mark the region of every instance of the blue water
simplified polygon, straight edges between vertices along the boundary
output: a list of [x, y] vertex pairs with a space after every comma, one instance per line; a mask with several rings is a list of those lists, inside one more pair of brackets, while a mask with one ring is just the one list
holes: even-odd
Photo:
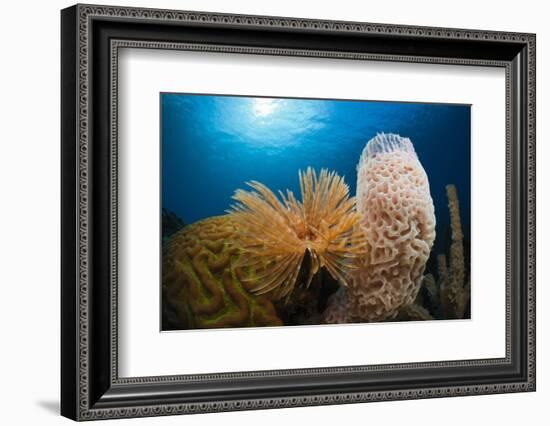
[[445, 185], [452, 182], [457, 186], [465, 235], [469, 239], [470, 213], [470, 106], [420, 103], [263, 98], [162, 93], [161, 97], [162, 181], [162, 206], [174, 212], [188, 224], [207, 217], [223, 214], [232, 204], [231, 197], [236, 189], [245, 187], [245, 182], [252, 180], [261, 181], [273, 191], [291, 189], [299, 197], [298, 171], [311, 166], [317, 170], [328, 168], [344, 176], [352, 194], [356, 193], [356, 166], [366, 142], [379, 132], [396, 133], [411, 139], [428, 176], [439, 228], [449, 223]]

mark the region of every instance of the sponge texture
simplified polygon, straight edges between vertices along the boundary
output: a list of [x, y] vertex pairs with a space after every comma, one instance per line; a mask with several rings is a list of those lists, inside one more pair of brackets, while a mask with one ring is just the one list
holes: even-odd
[[368, 142], [362, 153], [358, 166], [357, 193], [357, 210], [361, 216], [361, 225], [365, 229], [369, 248], [367, 256], [356, 270], [352, 271], [348, 280], [347, 297], [341, 294], [333, 298], [334, 304], [347, 303], [346, 309], [329, 305], [324, 317], [326, 322], [342, 321], [341, 312], [347, 312], [346, 322], [365, 321], [381, 321], [395, 318], [400, 308], [413, 302], [419, 290], [423, 274], [435, 237], [435, 219], [433, 202], [430, 193], [428, 178], [416, 154], [410, 139], [394, 134], [379, 134]]

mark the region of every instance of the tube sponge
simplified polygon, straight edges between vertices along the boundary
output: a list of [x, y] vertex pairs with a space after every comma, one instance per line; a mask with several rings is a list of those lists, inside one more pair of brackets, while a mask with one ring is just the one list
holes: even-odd
[[[433, 202], [430, 194], [428, 178], [416, 154], [410, 139], [394, 134], [379, 134], [366, 144], [357, 167], [357, 210], [361, 217], [361, 225], [365, 229], [369, 248], [367, 257], [357, 269], [351, 272], [348, 281], [347, 298], [335, 297], [333, 301], [347, 300], [348, 322], [363, 321], [380, 321], [394, 318], [401, 307], [413, 303], [419, 290], [423, 274], [435, 237], [435, 219]], [[323, 318], [329, 323], [338, 309], [330, 304]]]

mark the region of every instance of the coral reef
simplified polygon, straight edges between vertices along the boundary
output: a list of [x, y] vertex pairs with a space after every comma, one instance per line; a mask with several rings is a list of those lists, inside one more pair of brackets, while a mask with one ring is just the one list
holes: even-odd
[[198, 222], [184, 228], [170, 239], [164, 246], [162, 271], [163, 309], [163, 329], [211, 328], [266, 325], [273, 326], [283, 325], [271, 301], [270, 294], [256, 295], [250, 292], [247, 286], [248, 278], [255, 271], [248, 271], [235, 267], [239, 261], [240, 251], [236, 245], [232, 243], [238, 236], [238, 227], [229, 216], [217, 216]]
[[425, 308], [430, 312], [434, 312], [438, 309], [440, 302], [439, 285], [432, 274], [428, 273], [429, 274], [424, 275], [420, 291], [414, 303]]
[[347, 280], [348, 288], [341, 290], [330, 299], [329, 305], [322, 318], [328, 323], [381, 321], [395, 318], [402, 307], [412, 304], [417, 296], [435, 236], [435, 219], [433, 202], [430, 194], [428, 178], [417, 156], [410, 140], [394, 134], [379, 134], [366, 144], [358, 165], [357, 196], [357, 209], [361, 217], [361, 224], [367, 235], [368, 255], [356, 263], [357, 269], [350, 272]]
[[434, 319], [426, 308], [417, 304], [409, 304], [411, 305], [406, 305], [400, 308], [397, 315], [396, 320], [401, 321], [419, 321], [430, 320]]
[[276, 194], [259, 182], [249, 182], [250, 190], [237, 190], [234, 195], [235, 202], [226, 215], [209, 218], [185, 227], [175, 214], [163, 209], [163, 329], [215, 328], [248, 326], [389, 321], [401, 321], [463, 318], [469, 315], [470, 281], [466, 265], [458, 196], [454, 185], [446, 186], [451, 226], [449, 256], [441, 254], [429, 261], [433, 271], [437, 259], [437, 281], [433, 272], [424, 275], [435, 237], [435, 215], [427, 176], [409, 139], [393, 134], [379, 134], [366, 144], [358, 164], [357, 197], [351, 197], [343, 178], [324, 169], [318, 174], [311, 168], [299, 173], [301, 201], [290, 190]]
[[326, 309], [322, 312], [322, 322], [328, 324], [341, 324], [350, 322], [359, 321], [352, 314], [350, 310], [351, 305], [349, 300], [348, 289], [345, 287], [340, 287], [334, 294], [330, 296]]
[[449, 201], [449, 212], [451, 216], [452, 244], [449, 254], [450, 267], [447, 270], [445, 256], [441, 255], [439, 274], [441, 280], [441, 304], [446, 318], [463, 318], [466, 306], [470, 299], [470, 280], [465, 284], [464, 251], [462, 228], [460, 221], [460, 211], [458, 203], [458, 197], [455, 185], [447, 185], [447, 197]]
[[[423, 279], [422, 290], [417, 298], [415, 304], [404, 307], [400, 313], [400, 318], [412, 320], [431, 319], [460, 319], [465, 318], [470, 298], [470, 280], [466, 273], [463, 236], [457, 191], [455, 185], [447, 185], [446, 187], [450, 217], [451, 241], [449, 252], [449, 265], [447, 265], [447, 258], [444, 253], [437, 255], [437, 272], [438, 280], [431, 274], [426, 274]], [[421, 309], [428, 314], [424, 317], [414, 317], [408, 314]]]
[[322, 283], [320, 271], [325, 268], [334, 279], [346, 286], [346, 278], [360, 259], [366, 256], [366, 238], [362, 228], [357, 225], [360, 218], [355, 209], [355, 198], [349, 196], [349, 189], [340, 176], [323, 169], [319, 175], [309, 168], [305, 173], [299, 173], [303, 201], [299, 202], [291, 191], [280, 195], [282, 201], [270, 190], [259, 182], [251, 182], [252, 191], [237, 190], [234, 196], [236, 203], [226, 215], [207, 219], [183, 228], [165, 243], [163, 253], [163, 329], [210, 328], [264, 325], [282, 325], [281, 318], [299, 318], [301, 322], [317, 322], [319, 299]]
[[309, 274], [304, 282], [307, 288], [313, 278], [324, 266], [335, 280], [347, 286], [347, 277], [354, 268], [358, 260], [364, 258], [367, 252], [366, 237], [362, 227], [356, 226], [361, 218], [355, 211], [355, 198], [349, 196], [349, 189], [342, 178], [335, 173], [323, 169], [318, 176], [313, 169], [308, 168], [306, 172], [299, 172], [302, 202], [299, 202], [291, 191], [287, 191], [286, 195], [280, 192], [281, 202], [274, 193], [259, 182], [248, 183], [253, 191], [238, 190], [234, 196], [236, 202], [229, 214], [239, 228], [239, 238], [238, 243], [243, 252], [240, 267], [254, 267], [259, 263], [264, 266], [263, 272], [256, 276], [248, 278], [247, 282], [252, 292], [259, 294], [275, 291], [277, 298], [289, 297], [296, 285], [299, 272], [305, 256], [309, 256]]
[[447, 260], [444, 254], [438, 255], [438, 273], [440, 285], [440, 299], [444, 318], [452, 319], [464, 317], [465, 312], [470, 296], [470, 281], [466, 279], [464, 255], [463, 235], [460, 217], [459, 202], [455, 185], [447, 185], [446, 189], [447, 191], [448, 203], [451, 221], [452, 240], [449, 255], [449, 267], [447, 267]]

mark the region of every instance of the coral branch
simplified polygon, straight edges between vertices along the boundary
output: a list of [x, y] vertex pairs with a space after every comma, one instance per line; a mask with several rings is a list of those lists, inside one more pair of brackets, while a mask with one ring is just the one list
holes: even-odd
[[438, 275], [441, 281], [446, 280], [448, 272], [447, 268], [447, 264], [446, 257], [444, 254], [439, 254], [438, 256], [437, 254]]
[[436, 307], [440, 300], [439, 287], [433, 275], [428, 274], [423, 277], [422, 285], [425, 290], [426, 288], [426, 293], [428, 298], [429, 304]]
[[444, 255], [438, 256], [441, 304], [444, 318], [463, 318], [470, 296], [470, 287], [469, 283], [465, 285], [465, 265], [464, 256], [463, 235], [460, 216], [459, 202], [456, 187], [453, 185], [447, 185], [447, 190], [448, 204], [451, 222], [451, 236], [452, 240], [450, 249], [449, 268], [447, 269]]

